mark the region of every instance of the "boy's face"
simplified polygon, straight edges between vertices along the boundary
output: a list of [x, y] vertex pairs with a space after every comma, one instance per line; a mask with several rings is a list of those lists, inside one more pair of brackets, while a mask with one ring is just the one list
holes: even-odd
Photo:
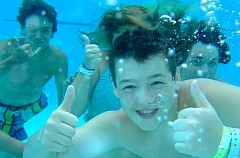
[[153, 130], [157, 128], [162, 121], [168, 119], [169, 114], [172, 110], [175, 102], [176, 97], [175, 90], [175, 83], [172, 78], [171, 72], [169, 71], [167, 63], [163, 54], [160, 54], [152, 57], [144, 63], [137, 63], [133, 58], [123, 60], [119, 60], [116, 64], [116, 75], [117, 95], [120, 99], [122, 107], [125, 112], [131, 120], [143, 130]]
[[28, 43], [32, 45], [33, 50], [35, 50], [39, 47], [44, 48], [49, 45], [49, 42], [53, 35], [52, 29], [53, 25], [53, 24], [48, 21], [47, 18], [35, 15], [32, 15], [26, 19], [26, 23], [24, 29], [23, 27], [23, 31], [26, 37]]

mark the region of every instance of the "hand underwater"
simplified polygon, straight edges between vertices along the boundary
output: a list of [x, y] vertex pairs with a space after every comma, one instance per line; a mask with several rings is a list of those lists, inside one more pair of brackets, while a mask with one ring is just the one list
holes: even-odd
[[23, 64], [27, 62], [37, 55], [40, 51], [41, 50], [40, 46], [34, 53], [33, 51], [30, 44], [25, 44], [20, 46], [19, 44], [19, 40], [15, 37], [14, 38], [14, 48], [12, 56], [12, 58], [15, 62], [15, 64]]
[[81, 36], [83, 37], [85, 44], [85, 49], [84, 60], [84, 64], [88, 67], [86, 68], [92, 69], [96, 69], [98, 65], [102, 60], [102, 52], [100, 50], [98, 45], [94, 44], [90, 44], [90, 42], [89, 38], [85, 35]]
[[75, 127], [77, 126], [78, 122], [78, 118], [74, 115], [70, 113], [72, 104], [74, 100], [75, 96], [75, 91], [74, 87], [71, 85], [69, 85], [64, 100], [58, 109], [57, 109], [52, 113], [45, 126], [43, 127], [41, 137], [41, 143], [48, 151], [59, 152], [65, 152], [72, 143], [72, 138], [75, 134], [76, 130]]
[[175, 148], [178, 152], [189, 155], [193, 157], [206, 158], [212, 158], [215, 154], [218, 148], [221, 138], [223, 127], [223, 125], [215, 110], [208, 101], [201, 90], [199, 88], [197, 84], [197, 80], [193, 80], [191, 86], [191, 93], [197, 107], [198, 108], [190, 108], [184, 109], [178, 113], [178, 118], [174, 122], [173, 127], [175, 131], [174, 136], [174, 140], [176, 141]]

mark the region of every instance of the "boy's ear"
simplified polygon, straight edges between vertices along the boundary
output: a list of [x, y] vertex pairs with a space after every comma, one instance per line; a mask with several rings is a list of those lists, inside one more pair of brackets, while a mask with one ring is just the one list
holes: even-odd
[[118, 91], [117, 93], [117, 88], [116, 88], [111, 75], [110, 73], [109, 77], [111, 81], [113, 88], [113, 90], [115, 97], [119, 98]]
[[180, 73], [181, 73], [179, 68], [176, 68], [175, 82], [176, 86], [176, 90], [179, 90], [181, 87], [180, 83], [181, 81], [181, 77]]
[[114, 94], [118, 99], [119, 97], [119, 96], [116, 88], [114, 86]]
[[113, 90], [115, 97], [119, 98], [119, 96], [117, 90], [117, 89], [114, 84], [112, 80]]
[[176, 68], [176, 72], [175, 79], [176, 82], [181, 82], [181, 77], [180, 73], [181, 73], [179, 68]]

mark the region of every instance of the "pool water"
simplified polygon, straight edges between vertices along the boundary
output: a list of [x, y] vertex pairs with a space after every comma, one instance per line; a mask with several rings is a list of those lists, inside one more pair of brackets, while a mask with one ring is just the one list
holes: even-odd
[[[135, 4], [146, 5], [146, 4], [150, 6], [155, 4], [157, 0], [84, 0], [73, 0], [69, 1], [63, 0], [46, 0], [47, 2], [55, 7], [58, 13], [58, 31], [50, 42], [59, 47], [66, 52], [69, 60], [69, 75], [75, 73], [83, 59], [83, 49], [78, 39], [78, 30], [80, 29], [86, 31], [94, 30], [102, 14], [109, 9], [117, 6]], [[232, 55], [232, 59], [230, 63], [226, 65], [220, 64], [217, 72], [217, 76], [237, 86], [240, 86], [240, 9], [240, 0], [220, 0], [216, 6], [219, 10], [215, 11], [215, 15], [222, 28], [227, 36], [227, 41], [230, 47], [230, 51]], [[21, 37], [19, 33], [20, 31], [19, 25], [16, 18], [18, 8], [22, 0], [16, 0], [12, 1], [6, 0], [1, 0], [0, 11], [0, 40], [13, 37]], [[53, 78], [45, 87], [49, 97], [49, 107], [37, 116], [30, 120], [26, 125], [28, 134], [30, 135], [39, 129], [44, 124], [51, 113], [57, 106], [57, 98]], [[199, 5], [201, 0], [178, 0], [186, 3], [194, 1], [194, 7], [198, 6], [198, 10], [194, 10], [194, 14], [198, 14], [199, 17], [209, 16], [215, 8], [210, 8], [210, 12], [199, 9]], [[82, 118], [80, 118], [80, 125], [83, 124]]]

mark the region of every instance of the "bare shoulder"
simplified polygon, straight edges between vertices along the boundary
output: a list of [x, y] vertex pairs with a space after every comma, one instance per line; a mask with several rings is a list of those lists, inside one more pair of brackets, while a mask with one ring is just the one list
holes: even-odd
[[0, 41], [0, 50], [1, 52], [8, 49], [12, 49], [13, 47], [14, 41], [11, 37], [11, 39], [5, 39]]
[[13, 42], [13, 38], [8, 38], [10, 39], [4, 39], [0, 41], [1, 46], [3, 44], [12, 44], [8, 42]]
[[6, 59], [12, 55], [14, 48], [14, 40], [12, 39], [6, 39], [1, 41], [0, 42], [0, 61], [2, 61]]
[[122, 110], [117, 110], [119, 111], [107, 111], [98, 115], [78, 129], [81, 130], [83, 130], [80, 128], [87, 129], [93, 129], [91, 128], [98, 129], [96, 130], [100, 132], [103, 131], [113, 131], [117, 129], [119, 124], [120, 125], [123, 124], [125, 122], [126, 116]]
[[50, 49], [48, 50], [50, 50], [50, 54], [58, 58], [67, 58], [66, 53], [64, 51], [57, 47], [52, 45], [50, 45]]
[[67, 152], [60, 155], [57, 157], [65, 158], [70, 157], [74, 158], [75, 157], [82, 157], [80, 158], [89, 157], [95, 157], [103, 154], [118, 147], [117, 143], [114, 139], [118, 131], [117, 130], [117, 124], [116, 124], [119, 120], [121, 123], [121, 118], [118, 118], [122, 115], [120, 111], [110, 111], [101, 114], [91, 120], [82, 126], [78, 128], [74, 137], [73, 138], [73, 144], [69, 150]]
[[[11, 48], [11, 50], [14, 46], [14, 41], [15, 43], [14, 38], [7, 38], [9, 39], [4, 39], [0, 41], [0, 49], [5, 48]], [[19, 43], [17, 44], [22, 45], [23, 45], [25, 39], [23, 38], [17, 38], [17, 40]]]
[[51, 65], [56, 68], [59, 69], [59, 67], [66, 69], [67, 69], [68, 65], [68, 61], [66, 53], [62, 50], [55, 46], [51, 45], [50, 46], [48, 50], [48, 56], [47, 60], [48, 58], [47, 62], [51, 62]]

